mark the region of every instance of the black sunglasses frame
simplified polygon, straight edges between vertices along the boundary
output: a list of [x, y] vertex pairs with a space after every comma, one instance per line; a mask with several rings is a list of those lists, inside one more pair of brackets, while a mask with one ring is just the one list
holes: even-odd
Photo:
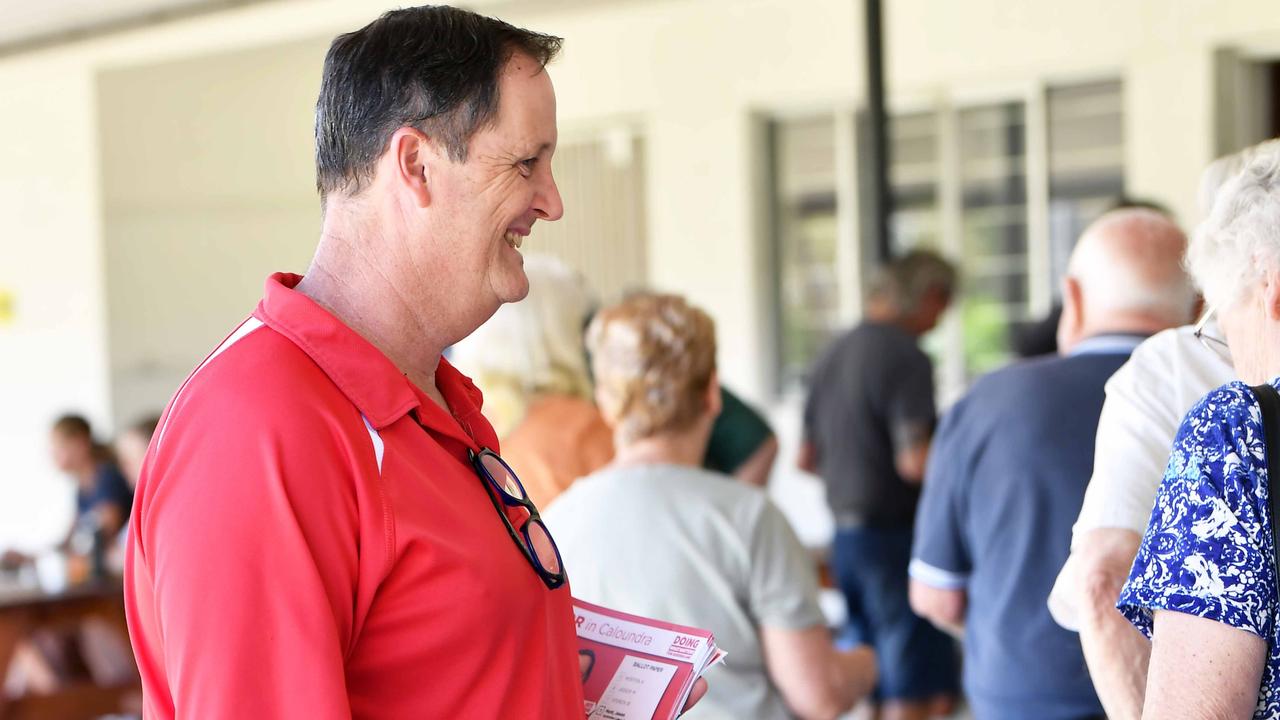
[[[469, 449], [468, 456], [476, 473], [494, 491], [486, 493], [513, 541], [548, 589], [554, 590], [564, 585], [567, 579], [562, 558], [554, 539], [516, 473], [498, 454], [487, 448], [482, 448], [479, 453]], [[538, 524], [547, 538], [556, 557], [560, 572], [552, 572], [544, 567], [535, 550], [528, 528], [534, 523]], [[486, 468], [483, 461], [486, 456], [491, 457], [503, 466], [510, 477], [518, 487], [522, 497], [513, 496]], [[513, 525], [498, 502], [499, 497], [506, 506], [524, 508], [530, 515], [518, 529]]]

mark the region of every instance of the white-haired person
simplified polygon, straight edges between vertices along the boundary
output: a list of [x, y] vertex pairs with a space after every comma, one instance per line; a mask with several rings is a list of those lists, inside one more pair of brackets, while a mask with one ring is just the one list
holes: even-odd
[[701, 462], [721, 403], [716, 373], [714, 324], [707, 314], [673, 295], [637, 295], [600, 312], [587, 330], [598, 404], [613, 430], [617, 456], [607, 468], [574, 483], [544, 514], [573, 578], [575, 595], [619, 610], [710, 629], [728, 654], [724, 670], [717, 670], [710, 690], [691, 718], [836, 718], [872, 689], [875, 678], [874, 654], [867, 648], [837, 652], [817, 602], [816, 570], [784, 517], [761, 490], [704, 469]]
[[1224, 339], [1202, 334], [1204, 341], [1228, 353], [1242, 382], [1230, 382], [1201, 399], [1183, 420], [1130, 576], [1120, 596], [1119, 610], [1153, 640], [1143, 713], [1144, 718], [1280, 718], [1280, 652], [1276, 574], [1268, 484], [1267, 450], [1259, 403], [1249, 385], [1277, 384], [1280, 373], [1280, 152], [1270, 149], [1258, 153], [1219, 190], [1208, 218], [1199, 226], [1189, 247], [1187, 264], [1223, 332]]
[[[450, 362], [470, 376], [485, 395], [485, 413], [500, 438], [504, 458], [517, 470], [531, 498], [539, 508], [547, 508], [575, 479], [588, 475], [608, 463], [614, 455], [612, 432], [595, 407], [584, 336], [586, 323], [597, 306], [596, 298], [582, 275], [551, 255], [529, 254], [524, 259], [531, 290], [525, 300], [501, 306], [491, 319], [451, 349]], [[725, 388], [721, 388], [722, 413], [716, 420], [702, 465], [754, 486], [766, 486], [777, 452], [777, 441], [769, 425], [757, 411]]]
[[1063, 311], [1057, 334], [1060, 354], [1019, 362], [984, 376], [948, 411], [935, 434], [917, 516], [912, 552], [910, 598], [915, 611], [940, 627], [964, 631], [964, 688], [973, 715], [982, 720], [1091, 720], [1104, 715], [1076, 635], [1056, 625], [1044, 603], [1067, 555], [1071, 533], [1093, 471], [1094, 451], [1107, 381], [1148, 335], [1191, 321], [1196, 301], [1194, 289], [1182, 266], [1187, 236], [1166, 216], [1143, 207], [1109, 211], [1088, 226], [1074, 246], [1063, 282]]
[[[1205, 333], [1221, 335], [1211, 317], [1202, 316], [1203, 323], [1189, 324], [1157, 333], [1135, 349], [1129, 361], [1106, 382], [1106, 398], [1098, 424], [1093, 470], [1079, 515], [1072, 529], [1071, 553], [1060, 571], [1047, 603], [1056, 623], [1069, 630], [1078, 631], [1091, 679], [1110, 720], [1137, 720], [1142, 714], [1151, 643], [1116, 610], [1116, 601], [1132, 567], [1166, 467], [1172, 445], [1184, 415], [1209, 391], [1237, 378], [1228, 359], [1199, 339]], [[1217, 190], [1265, 144], [1214, 160], [1203, 172], [1199, 200], [1202, 217], [1210, 213]]]
[[450, 361], [472, 377], [485, 396], [485, 413], [500, 438], [503, 456], [517, 471], [526, 490], [538, 508], [545, 508], [574, 480], [601, 468], [614, 456], [612, 434], [592, 400], [592, 388], [584, 345], [584, 328], [597, 302], [581, 275], [553, 256], [532, 254], [525, 257], [524, 270], [529, 279], [529, 292], [524, 301], [502, 305], [492, 318], [451, 350]]

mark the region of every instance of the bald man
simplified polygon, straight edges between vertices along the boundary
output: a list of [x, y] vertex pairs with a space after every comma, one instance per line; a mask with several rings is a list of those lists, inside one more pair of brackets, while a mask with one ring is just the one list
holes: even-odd
[[975, 716], [984, 719], [1078, 720], [1103, 717], [1103, 710], [1089, 677], [1078, 636], [1056, 625], [1045, 604], [1059, 569], [1068, 555], [1072, 524], [1078, 514], [1092, 470], [1094, 442], [1106, 381], [1148, 335], [1189, 322], [1196, 302], [1193, 287], [1180, 266], [1187, 239], [1172, 221], [1154, 210], [1129, 209], [1110, 212], [1090, 226], [1077, 242], [1063, 285], [1063, 313], [1057, 333], [1061, 355], [1025, 361], [984, 376], [945, 416], [934, 439], [917, 518], [910, 573], [911, 604], [917, 613], [948, 630], [965, 633], [964, 686]]
[[[1072, 529], [1071, 553], [1059, 573], [1047, 605], [1061, 627], [1078, 632], [1095, 687], [1110, 720], [1138, 720], [1142, 715], [1152, 643], [1115, 608], [1122, 588], [1129, 575], [1149, 521], [1159, 485], [1163, 478], [1178, 428], [1193, 405], [1212, 390], [1237, 378], [1228, 356], [1198, 338], [1198, 326], [1186, 325], [1156, 334], [1136, 349], [1128, 362], [1108, 380], [1095, 446], [1093, 471], [1080, 513]], [[1280, 147], [1280, 141], [1273, 140], [1212, 162], [1202, 174], [1199, 203], [1203, 217], [1209, 215], [1217, 189], [1259, 151]], [[1209, 337], [1222, 337], [1211, 320], [1203, 329]]]

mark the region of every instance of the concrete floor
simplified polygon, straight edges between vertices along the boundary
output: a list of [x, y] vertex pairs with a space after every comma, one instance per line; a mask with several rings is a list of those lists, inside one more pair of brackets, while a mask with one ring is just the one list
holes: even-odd
[[[855, 708], [852, 712], [842, 716], [841, 720], [870, 720], [871, 716], [870, 707], [864, 704]], [[948, 716], [946, 720], [973, 720], [973, 717], [966, 707], [960, 707], [955, 714]]]

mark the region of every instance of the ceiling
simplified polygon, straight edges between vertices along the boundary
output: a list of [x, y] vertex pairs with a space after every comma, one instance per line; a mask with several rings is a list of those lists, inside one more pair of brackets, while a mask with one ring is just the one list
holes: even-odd
[[125, 29], [151, 23], [263, 1], [259, 0], [44, 0], [40, 3], [29, 0], [0, 0], [0, 54], [10, 54], [99, 33]]
[[[41, 0], [0, 0], [0, 56], [12, 55], [85, 38], [238, 7], [282, 1], [278, 0]], [[532, 7], [547, 10], [598, 6], [606, 2], [613, 4], [646, 0], [454, 0], [459, 6], [488, 13], [501, 12], [505, 8], [527, 10]], [[347, 0], [351, 2], [363, 2], [379, 10], [412, 5], [430, 0]], [[671, 3], [684, 0], [664, 0]]]

